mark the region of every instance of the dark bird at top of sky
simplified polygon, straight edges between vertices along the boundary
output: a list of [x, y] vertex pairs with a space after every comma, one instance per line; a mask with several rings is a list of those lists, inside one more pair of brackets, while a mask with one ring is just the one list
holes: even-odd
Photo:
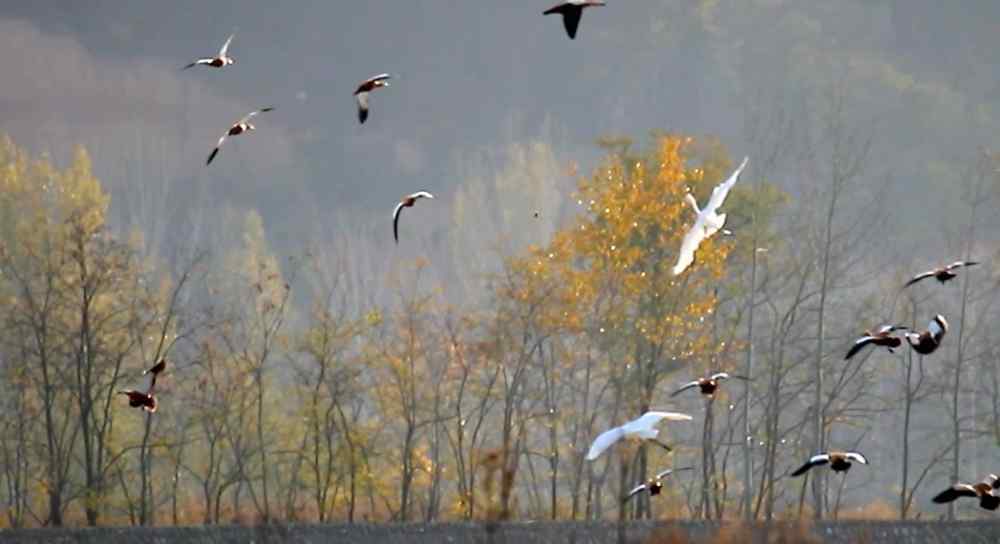
[[991, 474], [981, 482], [975, 484], [971, 484], [959, 482], [935, 496], [932, 501], [939, 504], [951, 502], [961, 497], [965, 497], [978, 498], [980, 507], [987, 510], [996, 510], [1000, 505], [1000, 496], [995, 495], [994, 491], [1000, 488], [1000, 478], [995, 474]]
[[228, 51], [230, 44], [236, 34], [231, 34], [216, 56], [212, 57], [200, 58], [184, 67], [183, 69], [187, 69], [199, 65], [204, 65], [217, 68], [221, 68], [235, 63], [234, 59], [228, 55]]
[[227, 132], [219, 139], [217, 145], [210, 154], [205, 164], [208, 165], [213, 161], [227, 137], [239, 135], [251, 131], [255, 130], [255, 126], [249, 122], [252, 118], [261, 113], [273, 111], [275, 107], [266, 107], [253, 111], [245, 116], [229, 128]]
[[570, 39], [575, 39], [583, 10], [588, 7], [597, 6], [606, 6], [605, 0], [569, 0], [556, 5], [542, 13], [545, 15], [558, 14], [562, 16], [564, 27]]
[[393, 228], [394, 240], [398, 245], [398, 223], [401, 210], [405, 207], [412, 207], [418, 199], [423, 198], [434, 199], [434, 197], [431, 193], [424, 191], [419, 191], [403, 198], [395, 208], [393, 214]]
[[928, 326], [928, 330], [919, 333], [911, 332], [904, 333], [906, 338], [913, 350], [923, 355], [928, 355], [934, 352], [940, 344], [949, 327], [948, 323], [942, 315], [936, 315], [931, 321]]
[[851, 469], [852, 461], [867, 465], [868, 461], [861, 453], [855, 452], [828, 452], [815, 455], [807, 462], [791, 474], [792, 477], [800, 476], [815, 466], [820, 466], [829, 463], [831, 469], [835, 472], [845, 472]]
[[747, 380], [747, 378], [742, 376], [734, 375], [724, 372], [719, 372], [707, 377], [700, 378], [685, 384], [673, 392], [671, 396], [676, 396], [682, 392], [696, 387], [700, 389], [700, 393], [707, 397], [713, 398], [715, 393], [719, 386], [722, 380], [731, 379], [738, 379]]
[[655, 426], [664, 420], [679, 421], [689, 421], [693, 419], [690, 415], [672, 412], [650, 411], [636, 419], [602, 433], [594, 440], [586, 456], [586, 460], [591, 461], [595, 460], [608, 448], [620, 440], [624, 439], [628, 440], [651, 441], [668, 451], [672, 449], [667, 445], [657, 440], [659, 430]]
[[898, 337], [892, 335], [894, 332], [907, 329], [907, 327], [894, 325], [886, 325], [881, 327], [874, 333], [870, 331], [866, 330], [863, 336], [857, 339], [846, 355], [845, 360], [850, 359], [869, 344], [873, 345], [886, 347], [890, 353], [894, 353], [895, 348], [901, 346], [902, 340]]
[[957, 277], [956, 269], [972, 266], [979, 264], [979, 262], [973, 261], [957, 261], [950, 264], [940, 267], [918, 274], [912, 278], [905, 284], [904, 288], [927, 278], [933, 277], [939, 282], [943, 284]]
[[354, 93], [358, 107], [359, 122], [363, 124], [367, 120], [369, 111], [369, 93], [374, 90], [381, 87], [389, 87], [388, 80], [392, 77], [388, 74], [380, 74], [362, 82]]
[[714, 188], [709, 200], [704, 209], [699, 209], [697, 201], [690, 193], [685, 194], [685, 199], [691, 206], [697, 215], [695, 221], [683, 238], [676, 265], [672, 268], [672, 273], [675, 277], [680, 274], [694, 262], [695, 253], [702, 241], [710, 237], [724, 227], [727, 218], [727, 214], [718, 214], [717, 210], [723, 205], [728, 194], [738, 180], [748, 161], [748, 157], [745, 157], [739, 166], [727, 180]]
[[693, 467], [681, 467], [683, 468], [669, 469], [660, 472], [654, 477], [649, 479], [645, 482], [634, 487], [623, 500], [623, 502], [627, 501], [636, 495], [644, 491], [648, 492], [650, 496], [655, 496], [661, 493], [663, 485], [662, 480], [676, 471], [687, 470], [691, 470]]

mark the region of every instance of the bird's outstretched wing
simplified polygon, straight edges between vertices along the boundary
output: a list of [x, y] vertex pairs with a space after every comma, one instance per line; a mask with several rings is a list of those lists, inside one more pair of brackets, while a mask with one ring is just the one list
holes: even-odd
[[675, 472], [687, 470], [692, 470], [694, 467], [678, 467], [680, 468], [667, 469], [661, 472], [656, 475], [656, 479], [659, 480], [664, 478], [670, 475]]
[[219, 52], [219, 57], [224, 58], [227, 56], [229, 47], [236, 33], [232, 33], [228, 38], [221, 48]]
[[367, 120], [369, 112], [368, 99], [369, 93], [366, 91], [355, 94], [358, 107], [358, 115], [359, 121], [362, 125]]
[[908, 326], [894, 325], [884, 325], [878, 329], [879, 334], [887, 334], [893, 332], [904, 330], [909, 330]]
[[685, 391], [699, 386], [699, 381], [695, 380], [696, 381], [689, 382], [683, 385], [671, 394], [671, 396], [675, 396]]
[[249, 113], [241, 119], [240, 123], [246, 122], [258, 115], [262, 113], [273, 111], [276, 108], [272, 106], [267, 106], [269, 107], [264, 107]]
[[935, 340], [939, 340], [941, 336], [947, 332], [948, 328], [948, 324], [945, 318], [940, 314], [935, 316], [935, 318], [931, 320], [928, 326], [928, 330], [935, 339]]
[[932, 501], [939, 504], [951, 502], [961, 497], [977, 497], [978, 495], [975, 489], [972, 485], [962, 483], [958, 483], [943, 491], [932, 498]]
[[549, 9], [542, 13], [545, 15], [556, 14], [561, 15], [564, 27], [567, 34], [570, 39], [575, 39], [583, 11], [582, 6], [577, 6], [567, 2], [564, 2]]
[[923, 272], [912, 277], [904, 286], [904, 288], [912, 285], [924, 279], [935, 276], [938, 270], [931, 270]]
[[634, 488], [628, 493], [626, 497], [623, 498], [623, 502], [626, 502], [639, 493], [647, 489], [647, 486], [644, 484], [640, 484]]
[[185, 70], [198, 65], [206, 65], [211, 63], [215, 59], [209, 58], [200, 58], [195, 61], [183, 67]]
[[677, 276], [684, 272], [694, 261], [695, 253], [705, 237], [705, 231], [703, 218], [699, 215], [695, 222], [684, 236], [678, 256], [678, 260], [672, 270], [672, 275]]
[[956, 261], [946, 266], [946, 269], [950, 271], [958, 268], [965, 267], [974, 266], [980, 263], [976, 261]]
[[651, 411], [644, 414], [634, 422], [636, 425], [643, 427], [652, 427], [664, 420], [675, 421], [692, 421], [692, 416], [686, 414], [674, 412], [656, 411]]
[[849, 360], [866, 346], [876, 339], [871, 336], [866, 335], [856, 340], [855, 342], [849, 350], [845, 357], [845, 360]]
[[399, 218], [401, 211], [404, 206], [404, 202], [400, 202], [395, 208], [393, 214], [393, 228], [394, 240], [398, 245], [398, 224]]
[[748, 163], [748, 157], [745, 157], [739, 166], [726, 181], [715, 187], [708, 202], [704, 209], [714, 212], [723, 205], [728, 194], [737, 181]]
[[804, 464], [791, 474], [792, 477], [800, 476], [815, 466], [819, 466], [829, 462], [829, 454], [820, 454], [812, 457]]
[[850, 460], [863, 464], [867, 465], [869, 462], [866, 457], [862, 454], [858, 452], [846, 452], [845, 457]]
[[228, 135], [228, 131], [227, 134], [223, 135], [218, 141], [217, 145], [210, 154], [206, 162], [206, 166], [210, 165], [219, 152]]
[[992, 489], [1000, 489], [1000, 476], [995, 474], [991, 474], [983, 481], [990, 485]]
[[618, 441], [624, 436], [624, 430], [620, 427], [615, 427], [599, 435], [592, 444], [586, 456], [586, 460], [592, 461], [598, 458], [605, 450]]

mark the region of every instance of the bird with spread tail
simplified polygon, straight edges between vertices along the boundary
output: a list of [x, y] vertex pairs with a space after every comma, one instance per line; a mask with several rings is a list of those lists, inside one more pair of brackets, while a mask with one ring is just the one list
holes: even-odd
[[949, 327], [948, 323], [942, 315], [936, 315], [931, 321], [928, 326], [928, 330], [917, 333], [915, 332], [906, 332], [905, 337], [913, 350], [922, 355], [928, 355], [933, 353], [939, 346]]
[[695, 221], [683, 238], [677, 262], [671, 271], [674, 276], [681, 275], [694, 261], [695, 253], [702, 242], [713, 235], [724, 227], [727, 216], [726, 214], [718, 214], [717, 210], [723, 205], [728, 194], [736, 183], [748, 162], [748, 157], [745, 157], [739, 166], [728, 179], [713, 189], [709, 200], [704, 209], [699, 209], [697, 201], [690, 193], [685, 194], [685, 199], [697, 215]]
[[416, 201], [422, 198], [434, 199], [434, 196], [430, 193], [426, 191], [419, 191], [403, 198], [396, 206], [393, 213], [393, 228], [394, 240], [398, 245], [398, 223], [401, 211], [405, 207], [413, 207]]
[[671, 396], [675, 396], [687, 390], [698, 387], [702, 395], [709, 398], [713, 398], [722, 380], [731, 379], [749, 380], [745, 376], [733, 375], [726, 372], [719, 372], [707, 377], [703, 377], [685, 384], [673, 392]]
[[939, 504], [948, 503], [963, 497], [978, 498], [980, 507], [987, 510], [993, 511], [1000, 507], [1000, 495], [996, 495], [996, 490], [1000, 488], [1000, 478], [995, 474], [991, 474], [981, 482], [973, 484], [964, 483], [960, 482], [955, 484], [933, 497], [932, 501]]
[[692, 470], [692, 467], [684, 467], [680, 468], [663, 470], [654, 477], [649, 479], [645, 482], [636, 486], [623, 498], [623, 502], [626, 502], [641, 492], [646, 491], [651, 496], [659, 495], [663, 487], [663, 479], [677, 471], [688, 470]]
[[254, 117], [262, 113], [273, 111], [275, 107], [265, 107], [249, 113], [229, 128], [225, 135], [219, 138], [216, 146], [207, 158], [206, 165], [210, 165], [220, 151], [221, 147], [228, 137], [235, 136], [255, 130], [257, 128], [249, 121]]
[[904, 287], [908, 287], [927, 278], [934, 277], [939, 283], [943, 284], [957, 277], [956, 271], [961, 268], [980, 264], [976, 261], [957, 261], [950, 264], [917, 274], [906, 283]]
[[849, 471], [852, 465], [852, 461], [867, 465], [868, 461], [865, 456], [857, 452], [825, 452], [813, 456], [804, 464], [791, 474], [792, 477], [796, 477], [805, 473], [814, 467], [829, 464], [831, 469], [835, 472], [845, 472]]
[[606, 450], [620, 440], [650, 441], [662, 447], [667, 451], [673, 451], [668, 445], [657, 440], [659, 430], [655, 426], [664, 420], [677, 421], [689, 421], [693, 419], [690, 415], [672, 412], [650, 411], [636, 419], [602, 433], [593, 442], [586, 456], [586, 460], [591, 461], [595, 460]]
[[578, 28], [582, 15], [583, 10], [588, 7], [605, 6], [606, 2], [603, 0], [568, 0], [550, 8], [543, 13], [544, 15], [557, 14], [561, 14], [566, 33], [570, 39], [575, 39]]
[[863, 336], [855, 340], [845, 357], [845, 360], [849, 360], [866, 346], [871, 345], [885, 347], [891, 353], [895, 353], [895, 349], [901, 346], [902, 342], [901, 338], [892, 335], [895, 331], [909, 330], [906, 326], [890, 325], [884, 325], [874, 333], [866, 329]]
[[358, 108], [358, 116], [361, 124], [365, 123], [369, 114], [369, 94], [374, 90], [383, 87], [389, 87], [390, 74], [383, 73], [363, 81], [359, 86], [354, 93]]
[[210, 57], [200, 58], [189, 64], [184, 67], [185, 70], [192, 67], [202, 65], [217, 68], [223, 68], [226, 66], [234, 64], [234, 59], [228, 55], [228, 49], [236, 33], [231, 34], [215, 57]]

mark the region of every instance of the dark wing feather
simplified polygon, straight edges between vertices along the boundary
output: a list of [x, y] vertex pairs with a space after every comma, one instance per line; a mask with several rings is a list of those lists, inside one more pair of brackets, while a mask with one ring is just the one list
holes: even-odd
[[908, 287], [922, 280], [935, 275], [937, 270], [932, 270], [916, 275], [905, 284], [903, 288]]
[[961, 497], [976, 497], [977, 495], [974, 488], [967, 484], [956, 484], [940, 493], [931, 499], [932, 501], [939, 504], [951, 502]]
[[394, 240], [398, 245], [398, 223], [402, 208], [404, 207], [402, 202], [397, 205], [394, 211], [393, 216], [393, 228]]
[[562, 12], [563, 21], [566, 32], [570, 39], [575, 39], [582, 14], [582, 8], [578, 7], [570, 7], [570, 8]]
[[869, 344], [875, 339], [870, 336], [865, 336], [855, 341], [854, 345], [850, 349], [846, 355], [844, 360], [849, 360], [855, 355], [862, 349]]
[[206, 166], [211, 164], [214, 159], [219, 152], [220, 151], [220, 147], [215, 147], [209, 156], [206, 162]]
[[800, 467], [789, 476], [795, 477], [803, 474], [815, 466], [817, 466], [828, 463], [828, 459], [817, 459], [818, 456], [814, 456], [814, 457]]

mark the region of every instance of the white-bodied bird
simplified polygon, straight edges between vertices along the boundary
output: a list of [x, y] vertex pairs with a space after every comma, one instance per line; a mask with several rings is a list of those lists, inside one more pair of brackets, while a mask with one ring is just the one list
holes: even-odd
[[256, 127], [249, 121], [258, 114], [274, 110], [274, 107], [265, 107], [249, 113], [231, 127], [218, 141], [217, 145], [210, 154], [205, 164], [209, 166], [220, 150], [225, 140], [230, 136], [234, 136], [255, 130]]
[[201, 58], [185, 66], [183, 69], [187, 69], [195, 66], [202, 65], [218, 68], [223, 68], [226, 66], [234, 64], [234, 59], [228, 55], [228, 49], [236, 33], [230, 35], [216, 56], [212, 57]]
[[726, 214], [717, 214], [718, 209], [723, 205], [728, 194], [737, 181], [748, 162], [748, 157], [745, 158], [736, 170], [726, 181], [714, 188], [710, 198], [704, 209], [699, 209], [696, 199], [689, 193], [685, 195], [685, 199], [692, 207], [697, 215], [694, 223], [683, 239], [677, 262], [672, 271], [673, 275], [677, 276], [686, 270], [694, 261], [694, 255], [702, 241], [710, 237], [724, 227], [726, 220]]
[[656, 440], [659, 431], [655, 426], [664, 420], [677, 421], [689, 421], [693, 419], [690, 415], [672, 412], [650, 411], [636, 419], [602, 433], [593, 442], [586, 456], [587, 461], [592, 461], [596, 459], [611, 446], [620, 440], [625, 439], [630, 440], [651, 441], [671, 452], [670, 446]]
[[393, 214], [393, 227], [394, 239], [398, 245], [398, 223], [401, 210], [405, 207], [412, 207], [418, 199], [423, 198], [434, 199], [434, 196], [430, 193], [426, 191], [420, 191], [404, 197], [395, 208]]

